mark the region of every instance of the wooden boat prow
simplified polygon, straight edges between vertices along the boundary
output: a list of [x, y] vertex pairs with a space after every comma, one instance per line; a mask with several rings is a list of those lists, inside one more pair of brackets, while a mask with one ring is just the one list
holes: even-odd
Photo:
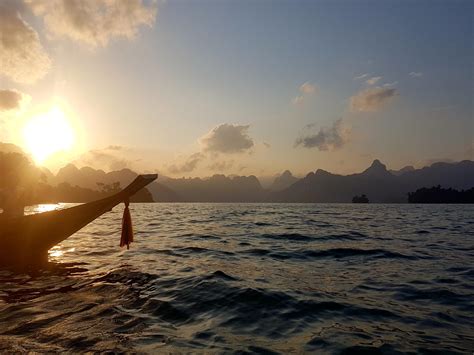
[[0, 265], [15, 266], [35, 265], [47, 261], [48, 250], [73, 234], [120, 203], [125, 201], [157, 178], [156, 174], [140, 175], [129, 185], [119, 192], [109, 197], [69, 208], [13, 218], [0, 218]]

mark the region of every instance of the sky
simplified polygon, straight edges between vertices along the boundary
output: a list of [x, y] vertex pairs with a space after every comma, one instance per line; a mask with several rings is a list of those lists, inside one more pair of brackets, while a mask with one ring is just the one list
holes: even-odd
[[439, 161], [474, 159], [474, 29], [474, 5], [472, 1], [447, 0], [388, 1], [339, 0], [331, 1], [208, 0], [198, 1], [83, 0], [20, 1], [0, 0], [0, 141], [16, 144], [34, 157], [37, 162], [55, 171], [69, 162], [107, 170], [131, 168], [139, 172], [155, 172], [172, 177], [209, 176], [217, 173], [245, 175], [270, 176], [288, 169], [299, 176], [318, 169], [344, 174], [362, 171], [376, 158], [394, 170], [411, 164], [420, 167]]

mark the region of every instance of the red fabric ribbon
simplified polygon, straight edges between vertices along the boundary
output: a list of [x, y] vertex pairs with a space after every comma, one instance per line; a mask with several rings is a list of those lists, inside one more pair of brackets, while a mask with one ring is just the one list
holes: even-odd
[[125, 207], [122, 220], [122, 230], [121, 234], [120, 247], [127, 246], [127, 249], [129, 249], [129, 245], [133, 242], [134, 237], [133, 236], [133, 230], [131, 217], [129, 209], [129, 201], [125, 201]]

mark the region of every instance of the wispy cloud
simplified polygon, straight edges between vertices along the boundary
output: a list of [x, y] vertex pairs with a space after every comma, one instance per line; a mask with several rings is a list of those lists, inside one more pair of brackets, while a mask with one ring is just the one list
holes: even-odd
[[383, 84], [383, 87], [390, 87], [394, 86], [398, 84], [398, 81], [393, 81], [395, 82], [387, 83]]
[[168, 167], [168, 171], [173, 174], [189, 173], [196, 169], [199, 163], [204, 159], [204, 155], [202, 153], [198, 152], [198, 153], [191, 154], [184, 162], [177, 164], [173, 164]]
[[250, 125], [245, 125], [231, 124], [225, 123], [217, 126], [200, 139], [199, 141], [204, 152], [228, 154], [235, 153], [242, 153], [250, 150], [254, 145], [253, 139], [249, 136], [248, 132]]
[[381, 76], [373, 77], [372, 77], [365, 81], [369, 85], [373, 85], [377, 83], [378, 81], [382, 79], [383, 78]]
[[134, 161], [128, 157], [126, 159], [125, 155], [130, 156], [130, 152], [126, 152], [124, 147], [121, 147], [121, 149], [115, 149], [119, 146], [111, 146], [101, 149], [94, 149], [90, 150], [84, 154], [74, 161], [72, 163], [78, 166], [87, 166], [99, 169], [112, 171], [116, 170], [120, 170], [126, 168], [133, 168]]
[[301, 93], [306, 94], [312, 94], [316, 92], [317, 92], [318, 89], [317, 86], [309, 82], [305, 82], [305, 83], [301, 85], [299, 89]]
[[297, 96], [293, 98], [291, 102], [295, 105], [299, 105], [299, 104], [303, 103], [304, 99], [304, 96], [300, 95], [302, 96]]
[[304, 82], [299, 88], [300, 95], [299, 95], [292, 99], [292, 103], [296, 105], [299, 104], [303, 103], [304, 99], [319, 92], [319, 87], [316, 85], [309, 82]]
[[377, 87], [363, 90], [359, 92], [355, 95], [351, 97], [350, 102], [350, 108], [352, 112], [373, 112], [378, 111], [390, 102], [397, 94], [397, 90], [394, 88], [385, 88]]
[[295, 147], [301, 146], [307, 148], [316, 148], [321, 151], [336, 150], [344, 146], [348, 142], [350, 133], [351, 131], [349, 127], [345, 125], [342, 118], [335, 121], [331, 127], [323, 127], [317, 132], [311, 132], [314, 127], [314, 123], [305, 127], [305, 133], [298, 137], [295, 143]]
[[365, 74], [362, 74], [353, 78], [353, 80], [360, 80], [365, 78], [369, 76], [369, 74], [367, 73], [363, 73]]
[[421, 72], [410, 72], [409, 75], [410, 76], [414, 78], [421, 77], [423, 76], [423, 73]]
[[208, 169], [212, 171], [223, 172], [225, 172], [231, 169], [234, 165], [234, 161], [232, 160], [228, 161], [217, 161], [213, 163], [208, 166]]

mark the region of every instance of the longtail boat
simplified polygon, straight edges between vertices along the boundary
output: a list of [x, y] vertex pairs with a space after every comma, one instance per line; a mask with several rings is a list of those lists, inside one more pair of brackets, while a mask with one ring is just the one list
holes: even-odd
[[9, 218], [0, 218], [0, 265], [13, 266], [25, 266], [41, 264], [47, 262], [49, 249], [72, 235], [91, 222], [122, 202], [127, 202], [129, 198], [157, 178], [156, 174], [140, 175], [129, 185], [119, 192], [109, 197], [69, 208], [24, 216]]

